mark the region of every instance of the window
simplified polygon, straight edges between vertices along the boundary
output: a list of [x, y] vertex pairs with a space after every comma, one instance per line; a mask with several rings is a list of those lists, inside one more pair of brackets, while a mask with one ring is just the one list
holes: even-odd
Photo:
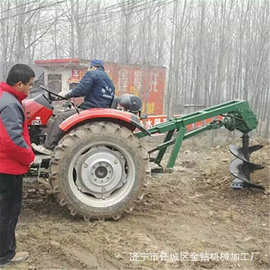
[[62, 89], [62, 75], [60, 74], [48, 74], [48, 88], [56, 93], [59, 93]]

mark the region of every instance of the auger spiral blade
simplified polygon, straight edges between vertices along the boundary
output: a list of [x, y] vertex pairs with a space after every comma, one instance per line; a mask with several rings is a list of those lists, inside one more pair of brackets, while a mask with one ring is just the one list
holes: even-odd
[[229, 147], [230, 151], [236, 158], [231, 162], [230, 166], [230, 170], [231, 174], [236, 178], [233, 180], [232, 187], [235, 189], [240, 189], [246, 187], [251, 187], [255, 188], [264, 189], [264, 187], [263, 186], [251, 183], [250, 174], [256, 170], [265, 168], [263, 166], [250, 162], [249, 158], [251, 153], [260, 149], [264, 146], [260, 145], [249, 146], [249, 138], [247, 134], [244, 134], [242, 138], [243, 146], [244, 147], [239, 147], [234, 145], [230, 145]]
[[[230, 145], [229, 148], [230, 151], [235, 157], [240, 159], [248, 163], [253, 164], [249, 162], [245, 156], [244, 149], [235, 145]], [[256, 145], [248, 147], [248, 155], [252, 154], [251, 153], [260, 149], [264, 146], [262, 145]], [[263, 166], [259, 165], [257, 166], [261, 166], [261, 167]]]
[[239, 159], [235, 159], [231, 162], [230, 167], [230, 171], [232, 175], [236, 178], [233, 183], [233, 188], [237, 189], [245, 187], [252, 187], [257, 188], [264, 189], [263, 187], [259, 185], [253, 184], [250, 181], [250, 173], [258, 169], [262, 169], [265, 167], [255, 164], [251, 163], [247, 163], [244, 161]]

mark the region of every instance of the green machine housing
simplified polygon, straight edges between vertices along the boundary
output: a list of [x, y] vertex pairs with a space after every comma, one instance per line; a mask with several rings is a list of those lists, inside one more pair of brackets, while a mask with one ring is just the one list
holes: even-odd
[[[224, 127], [230, 131], [237, 130], [243, 133], [242, 140], [242, 146], [240, 147], [234, 145], [230, 145], [230, 151], [236, 158], [232, 162], [230, 166], [230, 170], [235, 179], [233, 180], [232, 187], [236, 189], [247, 187], [263, 188], [261, 185], [251, 184], [250, 175], [254, 170], [263, 168], [262, 166], [250, 162], [250, 154], [255, 151], [260, 149], [262, 145], [249, 146], [249, 137], [248, 133], [256, 128], [258, 123], [256, 116], [251, 110], [247, 101], [238, 100], [235, 100], [212, 106], [203, 110], [182, 116], [173, 118], [163, 123], [158, 124], [149, 129], [148, 130], [151, 135], [159, 133], [160, 134], [166, 133], [163, 143], [148, 151], [150, 156], [155, 152], [158, 152], [154, 158], [150, 158], [150, 162], [153, 162], [159, 166], [152, 171], [155, 172], [164, 172], [169, 171], [173, 168], [182, 144], [183, 140], [190, 138], [205, 131]], [[222, 116], [221, 119], [215, 120], [204, 126], [187, 132], [187, 125], [208, 119], [217, 116]], [[163, 158], [169, 146], [173, 146], [165, 169], [161, 164]], [[139, 132], [135, 135], [139, 138], [149, 135], [146, 132]]]

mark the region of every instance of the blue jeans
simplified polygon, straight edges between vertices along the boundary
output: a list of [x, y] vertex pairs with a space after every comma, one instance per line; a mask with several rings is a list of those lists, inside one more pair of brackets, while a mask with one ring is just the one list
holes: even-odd
[[16, 246], [15, 231], [22, 204], [22, 175], [16, 175], [4, 174], [0, 173], [0, 265], [8, 263], [15, 255]]

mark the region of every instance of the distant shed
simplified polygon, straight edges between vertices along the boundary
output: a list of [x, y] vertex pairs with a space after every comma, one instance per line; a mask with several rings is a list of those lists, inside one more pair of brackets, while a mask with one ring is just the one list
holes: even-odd
[[[143, 102], [143, 112], [150, 114], [163, 114], [163, 107], [166, 78], [166, 68], [160, 66], [138, 65], [128, 65], [110, 62], [105, 62], [105, 69], [113, 81], [116, 88], [116, 95], [121, 95], [125, 93], [130, 93], [139, 96]], [[58, 59], [38, 60], [34, 61], [36, 65], [44, 69], [44, 81], [45, 85], [55, 92], [66, 91], [76, 86], [87, 71], [89, 66], [90, 60], [74, 58], [68, 58], [66, 59]]]

